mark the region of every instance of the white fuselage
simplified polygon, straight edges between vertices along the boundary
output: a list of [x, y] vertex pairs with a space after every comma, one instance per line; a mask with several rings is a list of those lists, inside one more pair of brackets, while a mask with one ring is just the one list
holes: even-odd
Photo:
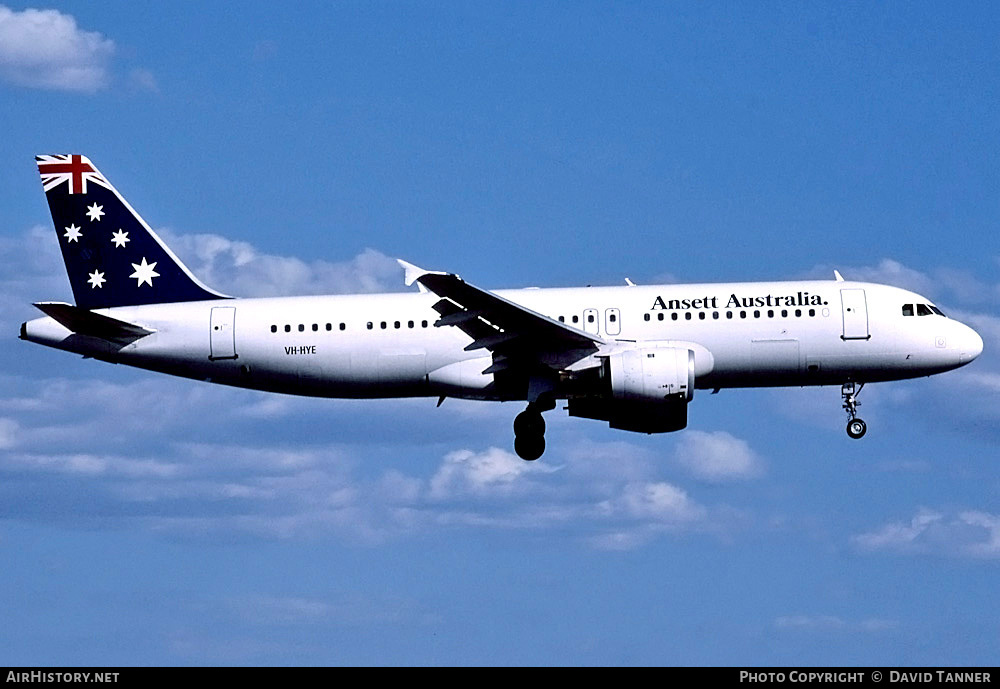
[[[982, 349], [982, 341], [971, 328], [936, 313], [904, 315], [905, 305], [930, 304], [927, 299], [901, 289], [875, 284], [840, 281], [781, 282], [504, 290], [495, 293], [521, 306], [602, 338], [610, 348], [650, 342], [662, 347], [681, 342], [695, 352], [697, 388], [840, 384], [913, 378], [953, 369], [974, 359]], [[465, 350], [472, 340], [456, 327], [434, 327], [439, 315], [432, 307], [440, 298], [427, 292], [219, 300], [101, 309], [99, 313], [155, 331], [123, 347], [72, 333], [48, 316], [22, 325], [22, 339], [118, 363], [235, 386], [311, 396], [354, 398], [448, 396], [481, 399], [512, 399], [493, 385], [493, 374], [483, 373], [493, 362], [487, 349]]]

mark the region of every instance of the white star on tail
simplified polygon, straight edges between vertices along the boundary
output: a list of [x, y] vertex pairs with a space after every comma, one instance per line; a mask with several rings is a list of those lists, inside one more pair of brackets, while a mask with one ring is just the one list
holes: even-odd
[[120, 229], [119, 228], [118, 232], [113, 233], [111, 242], [117, 247], [120, 248], [124, 247], [126, 243], [131, 240], [128, 237], [128, 232], [125, 232]]
[[77, 242], [82, 235], [79, 227], [75, 226], [75, 224], [71, 224], [71, 226], [64, 228], [66, 231], [63, 236], [66, 237], [68, 242]]
[[159, 277], [159, 273], [155, 272], [154, 269], [157, 264], [156, 262], [148, 264], [144, 256], [141, 264], [132, 264], [135, 270], [129, 277], [137, 279], [137, 287], [145, 283], [152, 287], [152, 278]]
[[99, 205], [95, 203], [91, 206], [88, 206], [88, 210], [87, 214], [91, 221], [100, 220], [104, 214], [103, 210], [103, 206]]
[[90, 283], [92, 288], [102, 288], [105, 281], [104, 274], [103, 272], [97, 271], [95, 270], [93, 273], [89, 274], [91, 278], [87, 281]]

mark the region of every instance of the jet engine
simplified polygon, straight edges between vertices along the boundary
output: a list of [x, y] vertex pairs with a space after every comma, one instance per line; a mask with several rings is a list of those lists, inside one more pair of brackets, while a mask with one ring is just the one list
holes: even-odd
[[693, 396], [695, 381], [695, 352], [691, 349], [676, 347], [648, 347], [627, 350], [606, 356], [599, 371], [596, 394], [571, 397], [568, 402], [568, 415], [608, 421], [611, 428], [648, 433], [659, 433], [680, 430], [687, 426], [687, 405]]

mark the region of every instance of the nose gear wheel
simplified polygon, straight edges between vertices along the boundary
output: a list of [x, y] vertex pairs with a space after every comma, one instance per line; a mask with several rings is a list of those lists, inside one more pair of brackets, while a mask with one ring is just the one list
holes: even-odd
[[865, 384], [856, 385], [853, 381], [842, 385], [841, 393], [843, 401], [843, 407], [849, 418], [846, 429], [848, 435], [853, 439], [859, 439], [864, 436], [867, 430], [867, 426], [865, 422], [857, 416], [857, 408], [860, 404], [857, 398]]

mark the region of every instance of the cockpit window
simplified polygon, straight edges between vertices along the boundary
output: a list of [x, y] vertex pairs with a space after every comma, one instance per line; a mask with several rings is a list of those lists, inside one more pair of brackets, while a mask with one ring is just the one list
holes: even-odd
[[941, 316], [946, 317], [944, 313], [935, 306], [928, 304], [916, 304], [916, 310], [914, 310], [914, 304], [904, 304], [902, 307], [902, 316], [911, 316], [915, 315], [920, 316], [928, 316], [936, 314]]

